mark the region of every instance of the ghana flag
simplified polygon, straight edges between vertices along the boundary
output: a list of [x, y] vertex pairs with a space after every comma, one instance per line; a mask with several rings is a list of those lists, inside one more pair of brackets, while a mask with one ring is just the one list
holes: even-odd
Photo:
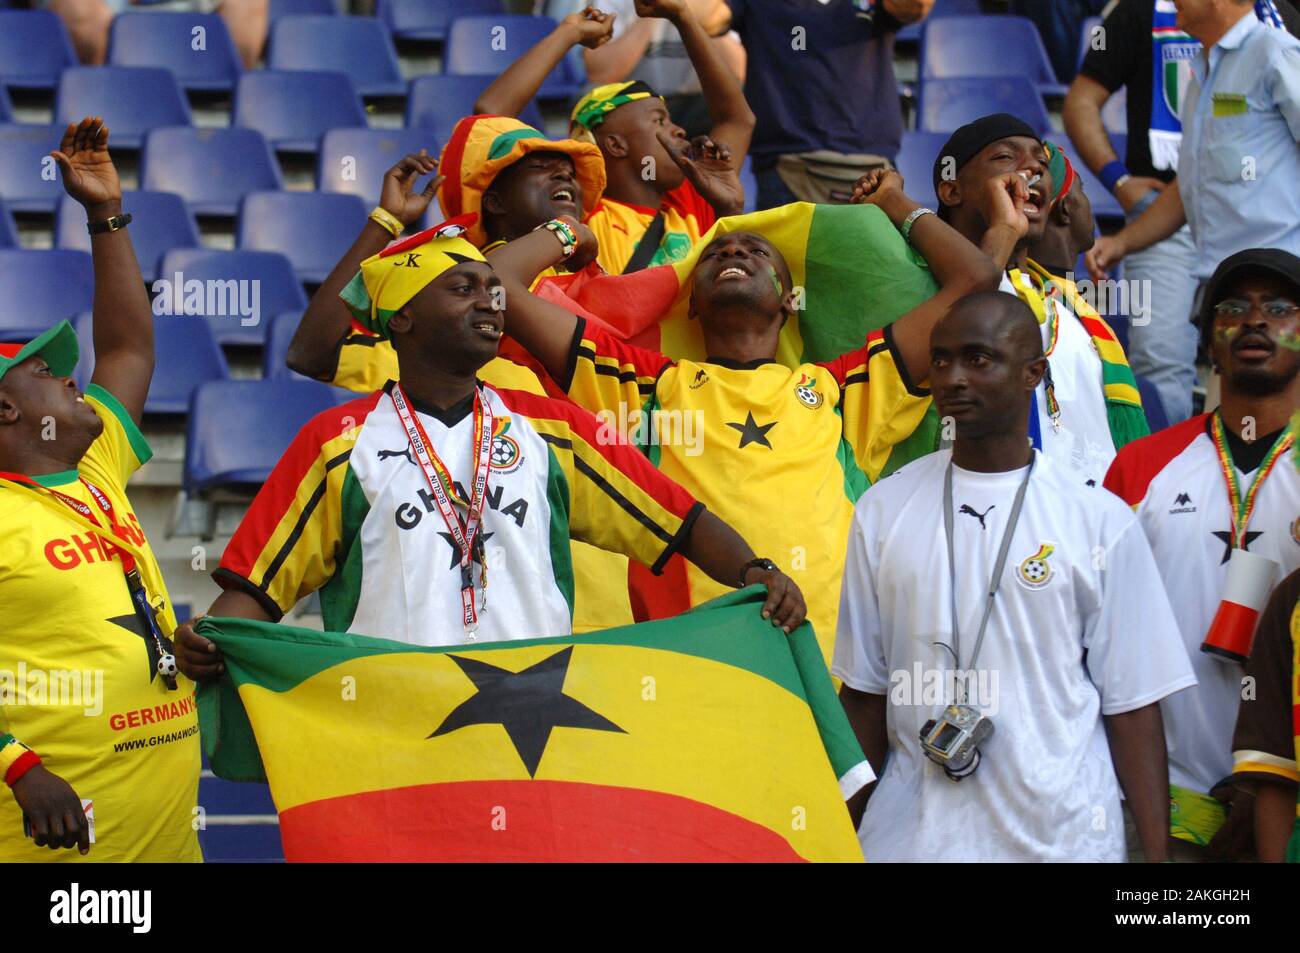
[[752, 586], [673, 619], [575, 636], [433, 649], [351, 634], [325, 633], [243, 620], [205, 618], [198, 630], [221, 646], [228, 674], [200, 691], [202, 737], [215, 774], [234, 780], [268, 780], [279, 813], [285, 856], [290, 861], [851, 861], [863, 859], [844, 801], [873, 778], [831, 685], [814, 633], [806, 624], [788, 638], [761, 618], [762, 589]]
[[[884, 212], [872, 205], [817, 205], [801, 202], [763, 211], [719, 219], [682, 260], [627, 275], [594, 275], [589, 272], [541, 279], [533, 293], [559, 304], [636, 344], [678, 359], [701, 361], [707, 358], [699, 325], [687, 317], [691, 275], [702, 251], [718, 234], [741, 231], [760, 233], [779, 250], [787, 262], [795, 287], [803, 289], [803, 309], [783, 327], [776, 360], [794, 369], [804, 362], [830, 361], [861, 346], [870, 331], [881, 329], [935, 294], [939, 288], [924, 258], [906, 242]], [[938, 417], [932, 406], [913, 435], [896, 446], [881, 476], [938, 447]]]

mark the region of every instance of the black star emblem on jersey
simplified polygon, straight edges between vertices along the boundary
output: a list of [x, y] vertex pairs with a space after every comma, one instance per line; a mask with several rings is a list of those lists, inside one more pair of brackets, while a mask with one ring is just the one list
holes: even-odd
[[739, 448], [744, 449], [749, 443], [757, 443], [770, 449], [772, 447], [766, 436], [767, 432], [776, 425], [776, 421], [762, 425], [757, 424], [751, 412], [747, 414], [745, 423], [728, 422], [727, 426], [735, 429], [741, 433]]
[[145, 644], [150, 683], [159, 675], [157, 667], [159, 658], [157, 646], [149, 633], [143, 630], [138, 617], [134, 612], [130, 614], [115, 617], [105, 620], [110, 623], [118, 626], [141, 638]]
[[[1221, 560], [1221, 564], [1228, 562], [1233, 548], [1232, 535], [1231, 531], [1213, 531], [1212, 535], [1225, 544], [1225, 550]], [[1250, 543], [1263, 534], [1263, 531], [1251, 532], [1253, 531], [1247, 531], [1244, 536], [1242, 549], [1248, 551]]]
[[[444, 539], [452, 549], [452, 560], [449, 568], [454, 570], [460, 565], [461, 557], [461, 551], [453, 536], [448, 532], [439, 531], [438, 535]], [[482, 548], [476, 543], [472, 561], [482, 565]], [[480, 542], [484, 544], [491, 539], [494, 533], [479, 531]]]
[[455, 708], [428, 738], [434, 738], [471, 725], [502, 725], [530, 775], [534, 777], [554, 728], [563, 727], [625, 733], [621, 728], [562, 691], [573, 648], [569, 647], [519, 672], [512, 672], [473, 658], [450, 656], [478, 689], [477, 693]]

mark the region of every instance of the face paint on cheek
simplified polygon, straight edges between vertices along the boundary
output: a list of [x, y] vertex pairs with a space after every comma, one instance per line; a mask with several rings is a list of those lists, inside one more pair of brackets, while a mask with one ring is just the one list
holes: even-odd
[[784, 292], [783, 284], [774, 266], [769, 266], [769, 274], [778, 298], [782, 296]]
[[1229, 343], [1239, 334], [1241, 329], [1240, 325], [1233, 325], [1231, 326], [1214, 328], [1213, 333], [1214, 341], [1222, 343]]
[[1300, 351], [1300, 331], [1292, 330], [1288, 330], [1280, 333], [1277, 340], [1280, 346], [1292, 351]]

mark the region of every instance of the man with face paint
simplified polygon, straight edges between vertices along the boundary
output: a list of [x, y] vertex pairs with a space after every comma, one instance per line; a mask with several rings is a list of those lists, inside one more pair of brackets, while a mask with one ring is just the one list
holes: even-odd
[[1096, 228], [1091, 203], [1071, 162], [1054, 143], [1043, 143], [1049, 157], [1049, 167], [1060, 169], [1060, 173], [1053, 176], [1053, 190], [1047, 213], [1047, 224], [1041, 238], [1027, 249], [1028, 256], [1050, 274], [1063, 276], [1075, 272], [1079, 255], [1091, 248], [1096, 239]]
[[[881, 471], [893, 446], [911, 435], [927, 410], [928, 330], [957, 298], [972, 288], [995, 287], [1000, 274], [985, 254], [907, 196], [898, 172], [872, 172], [857, 184], [858, 198], [881, 209], [926, 259], [941, 287], [937, 294], [836, 360], [791, 368], [775, 361], [781, 328], [798, 307], [799, 292], [779, 251], [762, 235], [722, 229], [701, 251], [691, 277], [689, 315], [700, 323], [708, 356], [704, 361], [677, 360], [626, 343], [567, 310], [526, 293], [531, 276], [554, 260], [556, 250], [540, 234], [511, 243], [493, 254], [493, 262], [507, 289], [509, 332], [538, 359], [569, 397], [606, 420], [653, 420], [659, 428], [640, 427], [630, 435], [663, 472], [688, 488], [784, 568], [809, 580], [809, 615], [828, 659], [833, 639], [845, 538], [854, 500]], [[633, 567], [629, 579], [637, 618], [660, 618], [717, 596], [721, 587], [678, 560], [657, 579]], [[996, 227], [1024, 230], [1009, 202]], [[672, 429], [697, 424], [703, 437], [688, 442]]]
[[[1035, 315], [1022, 301], [994, 291], [970, 296], [957, 303], [931, 334], [929, 377], [939, 415], [956, 423], [953, 447], [911, 462], [868, 490], [857, 504], [848, 545], [833, 671], [843, 682], [841, 700], [880, 782], [849, 804], [852, 811], [866, 810], [858, 832], [868, 860], [889, 862], [1121, 862], [1126, 858], [1120, 791], [1131, 806], [1147, 861], [1165, 860], [1169, 808], [1159, 700], [1195, 683], [1149, 546], [1131, 512], [1105, 489], [1084, 486], [1071, 471], [1029, 444], [1026, 418], [1047, 363]], [[943, 752], [952, 751], [928, 722], [950, 716], [955, 703], [993, 724], [975, 754], [945, 763], [922, 746], [923, 734]]]
[[[1030, 419], [1030, 433], [1035, 445], [1079, 475], [1082, 481], [1100, 484], [1117, 448], [1149, 432], [1135, 381], [1122, 347], [1109, 327], [1063, 275], [1051, 273], [1029, 255], [1029, 248], [1041, 241], [1047, 229], [1057, 181], [1063, 183], [1069, 168], [1059, 150], [1049, 151], [1030, 125], [1008, 114], [994, 114], [957, 129], [936, 157], [933, 176], [942, 216], [971, 241], [984, 241], [984, 249], [1006, 270], [1001, 289], [1026, 301], [1040, 322], [1048, 364]], [[1030, 226], [1020, 238], [987, 229], [991, 211], [1009, 203], [1024, 212]]]
[[[401, 377], [379, 391], [319, 415], [302, 429], [258, 494], [226, 549], [214, 578], [225, 590], [209, 610], [214, 615], [277, 621], [305, 595], [320, 590], [325, 629], [366, 634], [419, 645], [450, 645], [563, 635], [571, 631], [573, 582], [569, 536], [627, 555], [659, 572], [674, 553], [682, 552], [726, 588], [762, 583], [769, 591], [763, 615], [788, 632], [802, 622], [806, 611], [798, 588], [766, 560], [759, 560], [736, 533], [629, 447], [599, 441], [596, 420], [570, 403], [483, 384], [478, 371], [495, 356], [505, 325], [495, 292], [500, 283], [478, 249], [463, 237], [465, 222], [430, 229], [367, 259], [341, 296], [358, 320], [395, 343]], [[221, 674], [221, 653], [187, 624], [178, 629], [177, 656], [183, 671], [200, 680]]]
[[1222, 379], [1220, 407], [1127, 446], [1113, 462], [1104, 484], [1132, 505], [1150, 541], [1200, 685], [1162, 702], [1170, 763], [1171, 799], [1179, 806], [1171, 846], [1176, 860], [1241, 860], [1252, 853], [1252, 790], [1232, 780], [1232, 729], [1242, 694], [1242, 664], [1200, 651], [1224, 593], [1230, 563], [1238, 549], [1276, 563], [1272, 584], [1300, 567], [1300, 476], [1296, 470], [1289, 421], [1300, 404], [1300, 258], [1277, 249], [1248, 249], [1226, 259], [1210, 279], [1200, 317], [1204, 343]]

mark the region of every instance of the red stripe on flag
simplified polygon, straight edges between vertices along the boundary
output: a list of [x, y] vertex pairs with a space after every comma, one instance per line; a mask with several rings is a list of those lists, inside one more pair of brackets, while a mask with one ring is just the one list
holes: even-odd
[[1114, 333], [1104, 321], [1097, 318], [1083, 315], [1077, 315], [1090, 337], [1112, 342], [1118, 342]]
[[404, 787], [333, 798], [300, 805], [279, 814], [286, 860], [297, 862], [543, 862], [647, 862], [802, 861], [782, 835], [708, 804], [660, 792], [565, 781], [472, 781]]

